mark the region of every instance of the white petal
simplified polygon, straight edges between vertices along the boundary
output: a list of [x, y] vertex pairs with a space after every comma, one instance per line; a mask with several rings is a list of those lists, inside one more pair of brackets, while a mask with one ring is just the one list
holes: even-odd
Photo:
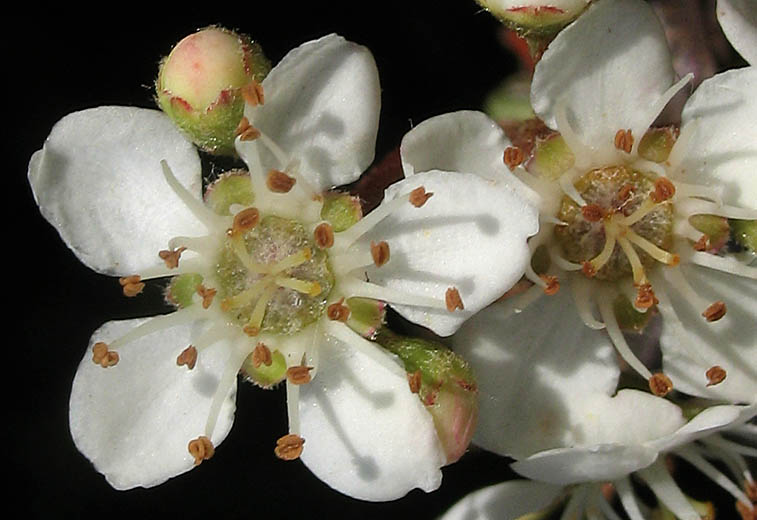
[[615, 390], [619, 375], [614, 350], [606, 333], [585, 327], [576, 311], [569, 292], [562, 290], [555, 296], [543, 297], [520, 313], [506, 318], [501, 304], [494, 305], [482, 311], [464, 325], [452, 338], [453, 349], [471, 363], [479, 386], [480, 404], [479, 423], [473, 442], [488, 450], [522, 459], [541, 450], [579, 444], [585, 435], [583, 426], [573, 427], [583, 410], [585, 401], [595, 396], [610, 396]]
[[532, 479], [553, 484], [564, 485], [592, 481], [614, 480], [626, 476], [632, 472], [650, 465], [656, 460], [658, 454], [656, 450], [642, 445], [632, 445], [628, 446], [611, 444], [576, 448], [562, 448], [539, 453], [526, 459], [515, 462], [510, 466], [519, 474]]
[[[248, 105], [244, 113], [254, 126], [276, 142], [291, 160], [301, 160], [301, 174], [316, 188], [321, 190], [355, 181], [370, 164], [374, 156], [380, 106], [380, 91], [378, 74], [374, 59], [368, 49], [332, 34], [314, 41], [308, 42], [289, 52], [263, 81], [265, 104], [254, 108]], [[279, 163], [261, 145], [260, 140], [237, 143], [237, 149], [242, 157], [261, 150], [262, 167], [280, 169], [286, 166]]]
[[442, 477], [440, 468], [445, 462], [445, 455], [437, 437], [432, 418], [415, 394], [411, 393], [403, 371], [392, 371], [342, 342], [330, 337], [321, 346], [318, 374], [311, 383], [300, 387], [300, 414], [302, 437], [306, 440], [301, 459], [316, 476], [338, 491], [363, 500], [382, 501], [400, 498], [416, 487], [429, 492], [439, 487]]
[[557, 112], [561, 103], [565, 103], [568, 119], [583, 144], [602, 154], [613, 152], [613, 139], [619, 129], [636, 128], [640, 123], [649, 122], [650, 115], [645, 110], [654, 104], [673, 83], [674, 73], [663, 30], [651, 7], [640, 0], [618, 0], [593, 3], [576, 21], [561, 32], [549, 46], [536, 67], [531, 90], [531, 102], [538, 115], [553, 129], [557, 128]]
[[533, 481], [521, 480], [513, 480], [484, 488], [469, 494], [459, 501], [442, 516], [440, 520], [516, 520], [530, 513], [537, 512], [547, 507], [564, 492], [562, 487]]
[[717, 7], [717, 17], [726, 36], [736, 50], [752, 65], [757, 65], [757, 4], [752, 0], [718, 0]]
[[500, 126], [483, 113], [475, 111], [459, 111], [430, 118], [412, 129], [403, 138], [400, 148], [403, 170], [406, 177], [418, 173], [433, 170], [473, 173], [487, 179], [500, 180], [509, 174], [503, 160], [503, 153], [511, 143]]
[[196, 150], [179, 132], [168, 118], [159, 111], [127, 107], [101, 107], [68, 114], [56, 124], [41, 150], [35, 153], [30, 162], [28, 176], [37, 202], [43, 215], [58, 231], [62, 238], [82, 262], [98, 272], [117, 275], [129, 275], [162, 263], [157, 252], [166, 248], [169, 239], [177, 235], [197, 234], [199, 223], [180, 201], [164, 180], [160, 160], [166, 160], [181, 183], [199, 197], [201, 192], [201, 166]]
[[666, 451], [692, 442], [701, 438], [743, 423], [749, 420], [757, 414], [757, 404], [747, 406], [723, 405], [709, 407], [700, 413], [678, 430], [672, 434], [649, 443], [653, 447], [659, 451]]
[[682, 115], [682, 126], [695, 125], [695, 132], [685, 154], [682, 165], [684, 181], [716, 186], [724, 191], [724, 203], [749, 208], [757, 208], [757, 119], [757, 100], [754, 95], [757, 90], [757, 67], [749, 67], [721, 73], [703, 82], [685, 105]]
[[[697, 308], [683, 296], [670, 287], [665, 291], [670, 300], [660, 295], [658, 307], [663, 316], [663, 326], [660, 340], [663, 356], [663, 370], [671, 379], [675, 388], [685, 393], [737, 403], [741, 402], [752, 403], [757, 401], [757, 322], [755, 318], [755, 302], [757, 298], [757, 281], [695, 266], [681, 266], [686, 279], [706, 302], [724, 301], [727, 308], [726, 316], [715, 322], [707, 322], [701, 315], [704, 309]], [[706, 370], [717, 364], [726, 370], [726, 379], [717, 385], [707, 386]]]
[[367, 271], [371, 282], [407, 293], [427, 296], [443, 302], [448, 287], [458, 288], [465, 309], [452, 311], [405, 305], [393, 305], [395, 309], [407, 319], [424, 326], [443, 336], [451, 335], [466, 319], [498, 298], [520, 279], [530, 256], [526, 240], [538, 231], [538, 217], [536, 209], [529, 205], [504, 184], [486, 180], [473, 174], [432, 171], [414, 175], [389, 187], [386, 191], [385, 201], [390, 201], [421, 186], [434, 195], [421, 208], [417, 208], [408, 202], [369, 232], [362, 247], [369, 247], [367, 242], [384, 240], [388, 242], [391, 254], [390, 262], [379, 268], [371, 266]]
[[[89, 347], [76, 373], [71, 394], [69, 416], [71, 432], [77, 448], [85, 455], [116, 489], [154, 486], [194, 468], [194, 460], [188, 451], [188, 443], [203, 434], [211, 402], [228, 356], [228, 350], [221, 342], [201, 352], [193, 371], [176, 365], [176, 358], [191, 342], [193, 329], [197, 324], [175, 327], [146, 336], [122, 347], [118, 365], [105, 369], [92, 362], [91, 346], [98, 341], [110, 342], [148, 319], [108, 322], [93, 334]], [[234, 422], [236, 383], [223, 403], [211, 441], [217, 447], [225, 438]]]

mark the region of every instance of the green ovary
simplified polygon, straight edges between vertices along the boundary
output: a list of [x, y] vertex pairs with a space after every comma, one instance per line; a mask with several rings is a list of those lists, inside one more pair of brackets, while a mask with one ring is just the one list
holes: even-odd
[[[259, 265], [270, 266], [304, 250], [310, 250], [312, 254], [309, 259], [274, 274], [260, 274], [249, 270], [240, 259], [234, 249], [233, 238], [227, 238], [216, 265], [216, 274], [219, 285], [219, 295], [223, 302], [253, 288], [260, 289], [259, 294], [245, 300], [244, 304], [225, 309], [234, 322], [243, 327], [249, 323], [261, 298], [268, 298], [259, 331], [285, 335], [294, 334], [315, 321], [322, 316], [326, 308], [327, 298], [334, 285], [334, 277], [330, 270], [327, 253], [316, 247], [311, 237], [299, 222], [274, 216], [266, 216], [253, 228], [235, 240], [242, 240], [251, 261]], [[316, 282], [321, 289], [317, 295], [309, 295], [291, 288], [278, 286], [274, 281], [277, 276], [304, 282]]]

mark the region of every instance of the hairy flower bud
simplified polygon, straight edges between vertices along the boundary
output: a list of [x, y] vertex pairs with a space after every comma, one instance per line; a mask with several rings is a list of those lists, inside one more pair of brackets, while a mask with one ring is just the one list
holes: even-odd
[[261, 82], [270, 69], [270, 64], [263, 54], [261, 47], [246, 37], [219, 27], [209, 27], [186, 37], [177, 44], [168, 56], [162, 60], [156, 84], [157, 101], [160, 107], [190, 138], [195, 144], [205, 151], [216, 154], [234, 155], [234, 133], [243, 115], [244, 100], [240, 90], [252, 81]]
[[476, 0], [479, 4], [510, 27], [525, 35], [534, 34], [542, 36], [553, 36], [563, 27], [576, 18], [590, 2], [590, 0]]
[[469, 364], [459, 356], [439, 343], [423, 339], [400, 336], [383, 327], [377, 334], [376, 341], [403, 361], [411, 390], [417, 394], [433, 418], [437, 434], [446, 454], [448, 464], [455, 462], [464, 454], [474, 433], [478, 415], [478, 389]]

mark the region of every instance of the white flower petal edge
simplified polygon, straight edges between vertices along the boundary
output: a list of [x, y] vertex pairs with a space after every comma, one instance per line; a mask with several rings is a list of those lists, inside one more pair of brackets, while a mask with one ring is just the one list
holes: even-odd
[[394, 304], [394, 308], [407, 319], [431, 329], [438, 335], [447, 336], [455, 332], [464, 321], [499, 297], [520, 279], [529, 256], [526, 239], [538, 231], [538, 218], [536, 209], [526, 203], [503, 183], [486, 180], [476, 175], [450, 172], [432, 171], [414, 175], [389, 187], [386, 191], [383, 205], [420, 186], [433, 194], [420, 209], [405, 203], [374, 228], [367, 238], [379, 238], [388, 242], [391, 248], [392, 259], [379, 269], [369, 265], [367, 273], [371, 282], [403, 293], [431, 296], [444, 295], [448, 288], [457, 287], [465, 309], [452, 311], [446, 309]]
[[[657, 115], [656, 103], [673, 83], [674, 75], [670, 56], [660, 23], [651, 9], [640, 8], [641, 0], [615, 0], [593, 3], [579, 18], [580, 24], [575, 23], [566, 27], [550, 45], [536, 67], [533, 79], [531, 101], [534, 109], [550, 128], [557, 129], [565, 136], [565, 124], [561, 124], [561, 118], [565, 118], [580, 137], [583, 146], [589, 148], [595, 158], [600, 160], [615, 155], [612, 138], [618, 130], [631, 128], [635, 136], [641, 136]], [[643, 106], [651, 111], [640, 110]]]
[[463, 326], [452, 338], [453, 349], [471, 363], [478, 381], [480, 400], [479, 422], [473, 443], [498, 454], [523, 458], [541, 450], [582, 443], [588, 432], [581, 426], [573, 427], [585, 418], [584, 401], [598, 395], [608, 398], [616, 389], [619, 372], [610, 341], [603, 333], [575, 324], [580, 321], [569, 302], [570, 292], [561, 290], [558, 294], [541, 299], [506, 319], [510, 301], [494, 305], [480, 312]]
[[[108, 322], [96, 331], [75, 376], [70, 401], [69, 419], [72, 436], [77, 447], [95, 466], [115, 489], [156, 486], [170, 478], [193, 469], [195, 461], [186, 448], [188, 443], [204, 430], [209, 408], [226, 363], [228, 350], [219, 344], [204, 351], [198, 365], [191, 371], [176, 365], [176, 357], [192, 340], [195, 324], [172, 327], [135, 340], [127, 345], [128, 357], [115, 366], [105, 369], [92, 362], [92, 345], [98, 341], [109, 342], [151, 319], [136, 319]], [[232, 427], [235, 407], [236, 383], [223, 402], [211, 440], [215, 447], [223, 441]]]
[[439, 520], [516, 520], [529, 514], [546, 508], [564, 493], [563, 487], [539, 482], [522, 480], [513, 480], [484, 488], [469, 494], [455, 504]]
[[433, 117], [417, 125], [403, 137], [400, 147], [401, 158], [404, 175], [408, 177], [416, 173], [435, 170], [472, 173], [491, 180], [500, 180], [508, 174], [503, 159], [503, 152], [511, 143], [500, 126], [483, 113], [475, 111], [459, 111]]
[[720, 24], [726, 36], [733, 46], [744, 58], [748, 62], [753, 65], [757, 65], [757, 4], [752, 0], [718, 0], [716, 13]]
[[[373, 160], [380, 108], [380, 92], [378, 72], [370, 50], [332, 34], [306, 43], [289, 52], [271, 71], [262, 83], [265, 97], [265, 103], [256, 107], [246, 104], [245, 115], [251, 124], [289, 154], [287, 158], [300, 161], [299, 169], [304, 178], [318, 191], [349, 183], [357, 179]], [[257, 152], [266, 171], [273, 168], [283, 170], [288, 167], [258, 140], [248, 142], [237, 141], [237, 150], [249, 165], [249, 155]]]
[[757, 125], [753, 122], [757, 121], [757, 69], [753, 66], [721, 73], [703, 82], [687, 102], [682, 113], [682, 132], [686, 132], [688, 126], [694, 126], [694, 132], [682, 165], [685, 181], [710, 185], [723, 191], [723, 200], [726, 204], [757, 209]]
[[[392, 500], [403, 496], [416, 486], [428, 492], [438, 489], [442, 478], [440, 468], [446, 461], [431, 417], [416, 395], [410, 392], [405, 373], [398, 362], [394, 371], [333, 337], [322, 343], [318, 374], [310, 384], [301, 387], [299, 407], [302, 435], [306, 442], [301, 458], [316, 476], [334, 488], [355, 498], [373, 501]], [[376, 355], [390, 356], [382, 351]]]
[[36, 200], [44, 217], [57, 229], [64, 241], [84, 264], [98, 272], [113, 275], [127, 275], [163, 264], [156, 254], [176, 234], [190, 233], [197, 229], [198, 221], [183, 205], [166, 183], [161, 172], [160, 159], [166, 159], [179, 173], [179, 181], [192, 193], [199, 197], [201, 190], [201, 168], [199, 158], [194, 148], [179, 132], [168, 118], [158, 111], [128, 107], [99, 107], [69, 114], [56, 124], [41, 150], [35, 153], [30, 161], [28, 176]]

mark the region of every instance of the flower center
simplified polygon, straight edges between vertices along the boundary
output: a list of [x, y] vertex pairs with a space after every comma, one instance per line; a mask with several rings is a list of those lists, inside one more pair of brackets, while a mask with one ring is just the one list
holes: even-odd
[[[249, 335], [253, 336], [261, 332], [289, 335], [296, 333], [322, 316], [327, 306], [327, 298], [334, 285], [334, 277], [329, 266], [327, 253], [314, 245], [313, 240], [302, 224], [297, 221], [274, 216], [266, 216], [248, 230], [235, 227], [243, 216], [235, 220], [235, 224], [224, 243], [215, 268], [222, 310]], [[249, 208], [240, 213], [254, 209]]]
[[[615, 281], [633, 274], [636, 283], [642, 283], [643, 271], [654, 265], [655, 260], [669, 263], [665, 252], [671, 248], [673, 240], [673, 206], [665, 197], [656, 195], [658, 188], [654, 180], [642, 173], [627, 166], [609, 166], [589, 171], [575, 182], [576, 189], [587, 204], [581, 208], [570, 196], [563, 197], [557, 218], [567, 225], [555, 226], [555, 236], [568, 260], [585, 266], [584, 273], [602, 280]], [[630, 242], [640, 247], [638, 254], [624, 245]]]

